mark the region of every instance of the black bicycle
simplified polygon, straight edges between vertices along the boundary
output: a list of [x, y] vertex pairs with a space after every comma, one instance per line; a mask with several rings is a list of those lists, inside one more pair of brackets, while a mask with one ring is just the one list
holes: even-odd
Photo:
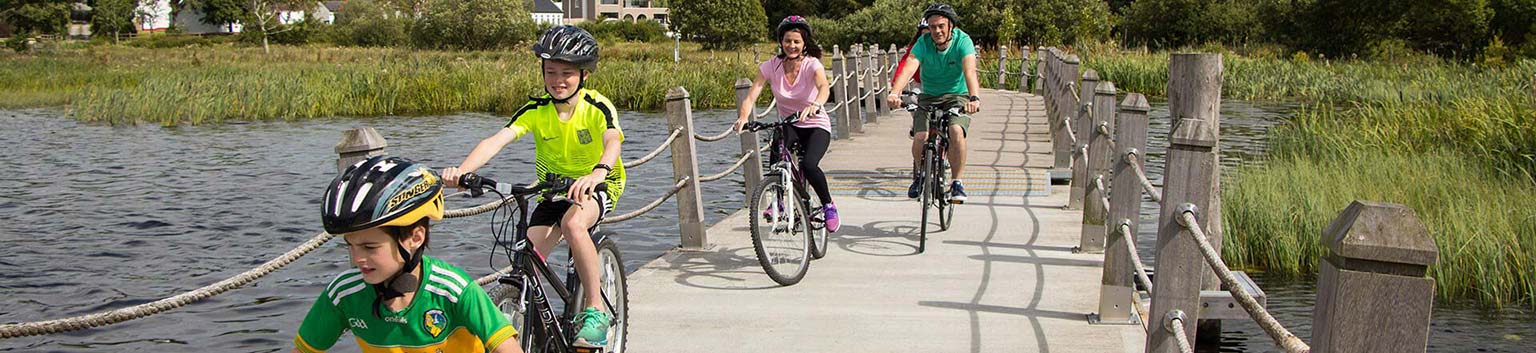
[[928, 132], [923, 149], [923, 157], [918, 167], [922, 176], [920, 197], [923, 208], [922, 212], [918, 253], [925, 252], [929, 223], [929, 208], [936, 209], [940, 231], [947, 230], [952, 223], [954, 209], [948, 182], [949, 164], [947, 158], [949, 144], [948, 127], [952, 117], [960, 115], [958, 108], [945, 109], [937, 106], [921, 106], [915, 103], [912, 95], [907, 95], [904, 100], [905, 104], [903, 108], [907, 111], [920, 111], [928, 116]]
[[[472, 197], [478, 197], [488, 191], [497, 194], [503, 200], [498, 209], [515, 206], [511, 214], [491, 228], [497, 244], [505, 251], [513, 269], [497, 279], [498, 284], [488, 292], [492, 300], [519, 332], [519, 343], [525, 353], [583, 353], [624, 352], [627, 329], [627, 288], [621, 255], [616, 243], [595, 225], [589, 230], [599, 258], [604, 309], [613, 316], [606, 346], [596, 348], [575, 346], [574, 315], [582, 310], [586, 300], [573, 259], [568, 254], [564, 281], [551, 270], [544, 257], [528, 240], [529, 199], [537, 195], [558, 202], [572, 202], [558, 195], [569, 188], [572, 179], [549, 175], [544, 182], [526, 186], [499, 183], [472, 173], [467, 173], [460, 178], [459, 184], [470, 191]], [[547, 297], [546, 288], [552, 288], [563, 304], [563, 310], [557, 314]], [[510, 238], [504, 239], [507, 225], [515, 220], [516, 224]], [[606, 184], [595, 185], [596, 192], [606, 190]]]
[[808, 270], [810, 260], [825, 257], [828, 245], [828, 237], [826, 232], [824, 211], [819, 202], [813, 207], [807, 182], [799, 167], [798, 154], [803, 152], [803, 148], [793, 151], [785, 142], [784, 136], [789, 125], [798, 121], [798, 113], [775, 122], [750, 122], [743, 126], [743, 130], [757, 131], [770, 130], [772, 147], [769, 152], [779, 155], [778, 161], [769, 168], [761, 185], [752, 193], [749, 201], [750, 229], [755, 252], [761, 265], [770, 278], [781, 285], [789, 286], [798, 283]]

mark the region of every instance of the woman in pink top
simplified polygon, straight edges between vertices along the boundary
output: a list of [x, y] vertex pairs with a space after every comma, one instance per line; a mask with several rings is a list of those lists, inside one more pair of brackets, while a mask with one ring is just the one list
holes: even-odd
[[[828, 98], [830, 85], [822, 64], [819, 60], [822, 52], [813, 39], [810, 25], [801, 16], [788, 16], [778, 25], [774, 37], [781, 45], [781, 53], [760, 65], [759, 73], [745, 98], [740, 104], [735, 130], [739, 131], [752, 114], [752, 103], [756, 101], [764, 86], [768, 83], [775, 98], [778, 115], [786, 117], [798, 113], [800, 121], [792, 126], [784, 136], [787, 145], [800, 144], [804, 152], [800, 167], [810, 185], [824, 205], [827, 231], [836, 232], [840, 226], [839, 216], [828, 189], [826, 177], [819, 164], [826, 152], [831, 140], [831, 125], [829, 115], [821, 108]], [[770, 154], [771, 158], [777, 159], [777, 154]]]

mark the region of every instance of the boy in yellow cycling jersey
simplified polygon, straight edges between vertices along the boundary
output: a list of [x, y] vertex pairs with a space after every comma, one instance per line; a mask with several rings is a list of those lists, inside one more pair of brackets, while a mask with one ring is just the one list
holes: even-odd
[[327, 233], [343, 235], [354, 269], [336, 276], [319, 296], [304, 319], [293, 342], [295, 353], [322, 352], [332, 347], [344, 331], [351, 330], [363, 352], [391, 352], [480, 353], [485, 352], [520, 353], [515, 330], [474, 279], [458, 268], [424, 254], [429, 238], [430, 220], [439, 220], [443, 217], [442, 182], [426, 167], [403, 158], [377, 156], [351, 166], [331, 182], [323, 197], [322, 220]]
[[[624, 168], [619, 159], [623, 137], [613, 104], [599, 92], [584, 88], [584, 81], [595, 67], [598, 56], [597, 42], [585, 31], [570, 24], [548, 29], [532, 49], [542, 62], [545, 95], [532, 99], [512, 115], [511, 121], [493, 135], [481, 141], [458, 167], [444, 169], [444, 180], [455, 186], [459, 177], [482, 167], [509, 143], [531, 132], [535, 137], [536, 169], [540, 182], [549, 174], [575, 179], [567, 193], [571, 202], [544, 200], [537, 205], [530, 216], [528, 237], [541, 257], [550, 252], [562, 237], [567, 238], [586, 299], [585, 309], [575, 317], [578, 328], [576, 345], [590, 347], [606, 346], [613, 316], [603, 310], [598, 257], [589, 232], [613, 207], [623, 191], [625, 180]], [[607, 185], [607, 191], [593, 191], [600, 182]]]

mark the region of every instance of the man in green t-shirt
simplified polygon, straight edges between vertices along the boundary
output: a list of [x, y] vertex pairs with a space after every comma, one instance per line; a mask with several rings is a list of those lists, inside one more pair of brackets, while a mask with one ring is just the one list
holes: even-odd
[[443, 218], [443, 182], [427, 167], [404, 158], [377, 156], [351, 166], [331, 182], [322, 199], [322, 222], [327, 233], [343, 235], [352, 269], [337, 275], [320, 294], [303, 320], [293, 341], [293, 353], [316, 353], [331, 349], [345, 331], [351, 330], [363, 352], [438, 353], [520, 353], [516, 331], [475, 280], [459, 268], [424, 254], [429, 240], [430, 221]]
[[[929, 6], [923, 14], [931, 32], [920, 37], [910, 51], [911, 56], [904, 62], [886, 99], [891, 106], [901, 105], [899, 93], [903, 91], [915, 72], [921, 68], [921, 92], [918, 96], [918, 104], [926, 106], [937, 106], [943, 108], [959, 107], [964, 114], [974, 113], [980, 109], [976, 51], [968, 34], [956, 27], [957, 15], [950, 5], [940, 3]], [[961, 179], [966, 153], [965, 135], [971, 119], [968, 115], [952, 116], [947, 132], [950, 138], [949, 157], [952, 177], [951, 194], [953, 203], [964, 203], [967, 198]], [[914, 116], [912, 128], [909, 133], [913, 138], [911, 148], [914, 168], [913, 181], [908, 191], [908, 198], [915, 198], [920, 194], [922, 175], [917, 166], [928, 134], [941, 132], [928, 130], [927, 114], [918, 114]]]

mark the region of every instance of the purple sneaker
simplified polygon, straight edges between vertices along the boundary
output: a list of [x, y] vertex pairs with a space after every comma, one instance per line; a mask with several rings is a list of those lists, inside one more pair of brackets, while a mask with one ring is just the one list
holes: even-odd
[[825, 221], [826, 229], [830, 232], [836, 232], [840, 227], [840, 218], [837, 210], [835, 204], [830, 203], [825, 205], [824, 210]]
[[781, 200], [772, 206], [762, 211], [762, 214], [765, 219], [772, 219], [776, 215], [783, 211], [784, 207]]

